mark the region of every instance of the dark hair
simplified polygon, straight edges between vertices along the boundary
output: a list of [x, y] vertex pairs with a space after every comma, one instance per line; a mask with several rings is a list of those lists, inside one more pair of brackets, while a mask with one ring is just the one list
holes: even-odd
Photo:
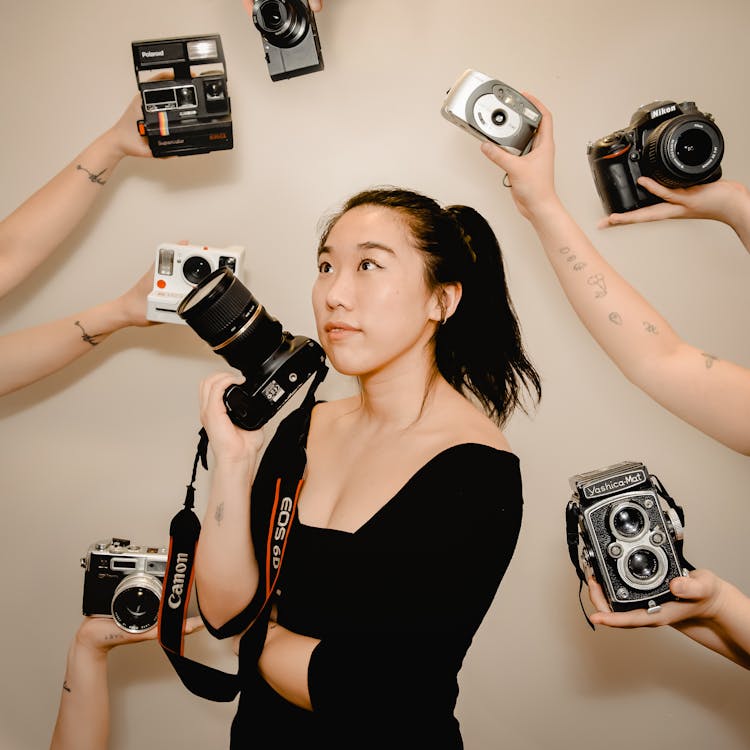
[[425, 257], [426, 281], [429, 289], [434, 290], [444, 284], [461, 282], [463, 295], [454, 314], [438, 327], [434, 338], [436, 365], [441, 375], [460, 393], [471, 392], [495, 422], [501, 426], [517, 406], [525, 411], [521, 392], [522, 386], [537, 402], [541, 397], [541, 383], [539, 375], [527, 357], [522, 343], [519, 324], [508, 292], [500, 247], [497, 238], [486, 220], [471, 207], [456, 205], [443, 208], [434, 200], [417, 192], [388, 186], [365, 190], [349, 198], [338, 213], [328, 220], [322, 232], [320, 247], [324, 245], [333, 226], [344, 213], [359, 206], [372, 205], [394, 209], [403, 214], [417, 247]]

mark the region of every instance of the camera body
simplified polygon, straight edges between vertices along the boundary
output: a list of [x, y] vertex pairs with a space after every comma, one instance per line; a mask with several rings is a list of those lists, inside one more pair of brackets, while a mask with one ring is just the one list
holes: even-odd
[[142, 632], [156, 625], [167, 562], [167, 548], [132, 545], [128, 539], [114, 537], [92, 543], [81, 561], [81, 567], [85, 568], [82, 611], [85, 616], [111, 616], [120, 628], [129, 632]]
[[575, 475], [569, 481], [573, 493], [566, 509], [568, 543], [574, 564], [589, 568], [602, 587], [613, 611], [623, 611], [640, 608], [655, 610], [661, 603], [675, 598], [670, 591], [669, 582], [674, 578], [687, 574], [688, 565], [682, 556], [683, 512], [667, 494], [657, 477], [649, 474], [642, 462], [626, 461], [605, 468]]
[[473, 69], [467, 69], [448, 91], [440, 112], [445, 118], [481, 140], [496, 143], [515, 155], [523, 154], [530, 150], [533, 138], [538, 128], [542, 115], [535, 105], [509, 85]]
[[187, 295], [178, 307], [178, 313], [212, 349], [245, 376], [245, 382], [238, 385], [232, 384], [225, 391], [223, 399], [229, 417], [234, 424], [246, 430], [258, 429], [275, 415], [297, 390], [315, 374], [321, 379], [327, 370], [324, 351], [318, 342], [303, 336], [296, 336], [284, 330], [280, 322], [269, 314], [227, 266], [216, 270]]
[[136, 77], [141, 94], [143, 119], [138, 122], [139, 132], [147, 137], [154, 157], [183, 156], [233, 148], [233, 133], [230, 101], [223, 50], [220, 35], [198, 36], [138, 41], [131, 44]]
[[667, 99], [646, 104], [635, 111], [627, 128], [616, 131], [587, 145], [587, 155], [597, 191], [607, 213], [622, 213], [664, 201], [636, 184], [640, 176], [649, 177], [670, 188], [682, 188], [719, 180], [722, 174], [720, 165], [724, 150], [723, 137], [711, 114], [700, 112], [693, 101], [676, 103]]
[[254, 0], [252, 11], [252, 21], [262, 37], [265, 57], [271, 79], [276, 81], [322, 70], [324, 66], [315, 18], [306, 0]]
[[153, 287], [147, 298], [147, 319], [153, 321], [186, 324], [177, 313], [177, 308], [184, 297], [198, 284], [218, 268], [228, 267], [239, 277], [243, 277], [244, 248], [240, 246], [230, 246], [226, 248], [168, 243], [161, 243], [156, 250]]

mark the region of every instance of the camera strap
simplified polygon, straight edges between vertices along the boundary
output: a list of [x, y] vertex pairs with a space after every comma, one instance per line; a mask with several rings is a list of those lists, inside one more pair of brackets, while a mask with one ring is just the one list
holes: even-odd
[[[190, 482], [187, 488], [184, 506], [171, 520], [169, 551], [160, 605], [158, 624], [159, 642], [185, 687], [199, 697], [220, 702], [232, 701], [240, 691], [239, 674], [228, 673], [184, 656], [184, 626], [194, 575], [194, 559], [201, 527], [200, 522], [194, 511], [195, 489], [194, 484], [199, 463], [207, 470], [207, 452], [209, 440], [205, 429], [201, 428]], [[298, 410], [301, 420], [299, 438], [285, 455], [283, 474], [276, 479], [265, 550], [256, 550], [258, 558], [264, 560], [259, 590], [242, 616], [250, 618], [243, 631], [267, 619], [271, 609], [269, 604], [277, 583], [301, 488], [306, 464], [306, 436], [315, 399], [315, 391], [327, 372], [327, 368], [324, 364], [317, 372], [301, 406]], [[292, 425], [297, 428], [296, 419]]]
[[582, 592], [583, 584], [587, 583], [585, 574], [582, 569], [578, 552], [579, 548], [579, 522], [581, 513], [579, 504], [571, 499], [566, 506], [566, 536], [569, 555], [579, 579], [579, 587], [578, 596], [581, 609], [587, 622], [593, 631], [596, 628], [590, 620], [582, 601]]

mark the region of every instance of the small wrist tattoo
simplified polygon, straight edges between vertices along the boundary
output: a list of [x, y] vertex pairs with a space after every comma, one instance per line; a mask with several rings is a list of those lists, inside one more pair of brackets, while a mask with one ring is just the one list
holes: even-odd
[[89, 335], [85, 330], [79, 321], [75, 321], [75, 325], [79, 327], [82, 333], [81, 338], [84, 342], [89, 343], [92, 347], [97, 345], [101, 342], [96, 340], [96, 338], [102, 335], [100, 334]]
[[79, 163], [76, 167], [76, 170], [86, 171], [89, 181], [96, 184], [102, 185], [106, 185], [106, 180], [101, 179], [101, 175], [103, 175], [106, 170], [106, 168], [102, 170], [98, 173], [94, 173], [89, 170], [81, 165]]

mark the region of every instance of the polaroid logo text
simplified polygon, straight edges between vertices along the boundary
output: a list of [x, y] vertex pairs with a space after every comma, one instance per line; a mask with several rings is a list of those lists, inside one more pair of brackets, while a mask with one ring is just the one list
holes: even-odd
[[172, 578], [171, 592], [167, 602], [170, 608], [175, 609], [181, 606], [185, 583], [185, 577], [188, 567], [189, 557], [187, 553], [178, 553], [174, 574]]
[[166, 51], [162, 49], [163, 50], [154, 51], [142, 50], [141, 53], [142, 58], [164, 57]]
[[623, 491], [633, 486], [640, 485], [646, 481], [646, 476], [645, 472], [641, 470], [632, 472], [598, 482], [583, 488], [584, 496], [586, 499], [590, 499]]

